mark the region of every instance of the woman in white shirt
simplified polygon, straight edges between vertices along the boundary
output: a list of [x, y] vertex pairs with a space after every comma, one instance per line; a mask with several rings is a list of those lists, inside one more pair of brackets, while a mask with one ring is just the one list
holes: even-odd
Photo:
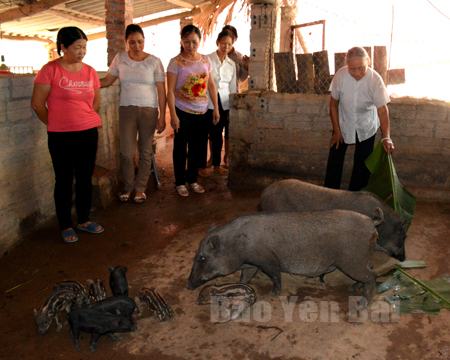
[[[211, 126], [209, 132], [209, 136], [211, 143], [212, 154], [211, 154], [214, 171], [220, 175], [228, 175], [228, 170], [220, 166], [221, 162], [221, 152], [223, 143], [222, 134], [225, 128], [225, 142], [228, 138], [229, 95], [236, 92], [236, 64], [228, 57], [227, 53], [230, 52], [233, 46], [233, 38], [231, 33], [224, 29], [218, 36], [216, 43], [218, 47], [217, 51], [208, 55], [212, 63], [212, 72], [216, 88], [218, 92], [220, 119], [217, 124], [213, 124], [213, 111], [214, 107], [208, 92], [209, 101], [207, 115], [210, 119]], [[207, 152], [207, 141], [205, 141], [199, 171], [200, 176], [207, 176], [205, 172]]]
[[380, 75], [369, 67], [370, 60], [366, 51], [360, 47], [354, 47], [348, 51], [346, 59], [347, 65], [339, 70], [335, 75], [330, 87], [331, 94], [330, 107], [330, 115], [333, 128], [333, 133], [330, 143], [330, 149], [324, 187], [339, 189], [341, 184], [342, 173], [347, 145], [356, 143], [353, 168], [349, 187], [349, 191], [358, 191], [367, 186], [370, 174], [364, 162], [372, 152], [376, 133], [381, 124], [382, 140], [384, 149], [388, 154], [392, 154], [394, 147], [390, 135], [390, 123], [387, 105], [390, 101], [385, 85]]
[[[121, 168], [124, 180], [124, 190], [119, 198], [120, 202], [125, 203], [129, 201], [132, 192], [135, 191], [134, 203], [141, 204], [146, 201], [145, 191], [151, 171], [152, 162], [151, 160], [153, 140], [155, 129], [161, 134], [165, 128], [165, 108], [166, 104], [165, 89], [165, 75], [163, 66], [159, 58], [144, 52], [145, 40], [144, 34], [140, 26], [133, 24], [127, 26], [125, 35], [128, 51], [116, 55], [105, 78], [100, 80], [101, 87], [109, 87], [118, 77], [121, 85], [119, 115], [120, 145]], [[134, 160], [138, 133], [139, 135], [139, 156], [138, 171], [135, 176], [135, 165]]]

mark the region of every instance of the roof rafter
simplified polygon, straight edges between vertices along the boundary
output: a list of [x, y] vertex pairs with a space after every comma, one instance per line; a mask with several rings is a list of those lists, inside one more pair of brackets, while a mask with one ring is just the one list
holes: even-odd
[[193, 9], [195, 8], [195, 5], [194, 5], [182, 0], [164, 0], [164, 1], [178, 6], [182, 8], [186, 8]]
[[71, 14], [77, 15], [88, 18], [103, 21], [104, 23], [105, 19], [104, 17], [91, 14], [83, 12], [78, 11], [71, 8], [67, 7], [63, 4], [64, 5], [59, 5], [54, 7], [53, 9], [59, 10], [63, 11], [68, 12]]
[[2, 37], [3, 39], [20, 41], [36, 41], [48, 43], [53, 43], [53, 41], [49, 39], [42, 38], [36, 37], [27, 36], [17, 35], [16, 36], [12, 35], [8, 35], [2, 34]]
[[[182, 13], [167, 16], [154, 19], [146, 21], [139, 23], [135, 23], [143, 28], [160, 24], [166, 22], [180, 19], [193, 16], [198, 15], [202, 12], [201, 8], [196, 7], [196, 8], [190, 11], [180, 12]], [[106, 37], [106, 31], [95, 33], [86, 36], [90, 40], [94, 40]]]
[[[76, 22], [85, 23], [92, 25], [99, 26], [97, 27], [105, 26], [105, 21], [103, 20], [91, 19], [86, 17], [82, 17], [70, 14], [70, 11], [65, 9], [64, 10], [56, 9], [53, 8], [46, 11], [47, 13], [51, 13], [52, 15], [72, 21]], [[87, 13], [85, 16], [89, 16]]]
[[70, 0], [41, 0], [41, 1], [8, 10], [4, 12], [0, 13], [0, 23], [5, 23], [11, 21], [17, 20], [21, 18], [31, 16], [36, 14], [47, 10], [53, 7], [69, 1]]

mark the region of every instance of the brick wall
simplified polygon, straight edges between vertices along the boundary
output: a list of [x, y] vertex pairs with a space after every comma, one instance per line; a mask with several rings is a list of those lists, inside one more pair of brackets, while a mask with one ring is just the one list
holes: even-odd
[[126, 51], [125, 34], [126, 27], [133, 22], [133, 0], [106, 0], [105, 2], [106, 16], [105, 21], [107, 36], [106, 37], [108, 41], [108, 46], [107, 50], [108, 56], [107, 62], [108, 66], [111, 64], [114, 58], [117, 53]]
[[[47, 221], [55, 217], [53, 198], [54, 176], [50, 156], [48, 152], [46, 127], [38, 120], [30, 106], [33, 85], [34, 75], [0, 77], [0, 186], [1, 190], [0, 201], [0, 256], [29, 232], [37, 228]], [[101, 106], [99, 111], [103, 124], [99, 131], [99, 148], [97, 156], [97, 164], [110, 170], [113, 178], [116, 176], [119, 167], [118, 120], [119, 88], [117, 84], [107, 89], [101, 89]]]
[[[263, 188], [276, 179], [294, 177], [322, 184], [324, 180], [332, 128], [329, 116], [329, 95], [282, 94], [268, 91], [262, 92], [253, 91], [247, 94], [237, 94], [232, 96], [230, 118], [230, 185], [234, 187]], [[450, 200], [450, 103], [439, 101], [401, 98], [392, 100], [389, 106], [391, 122], [391, 134], [395, 147], [393, 159], [400, 181], [418, 197]], [[343, 188], [348, 187], [354, 147], [350, 146], [347, 153], [343, 177]], [[381, 139], [379, 130], [376, 141]]]

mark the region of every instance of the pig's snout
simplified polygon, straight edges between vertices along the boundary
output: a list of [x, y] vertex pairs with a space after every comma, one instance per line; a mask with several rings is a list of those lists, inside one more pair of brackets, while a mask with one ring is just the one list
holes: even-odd
[[39, 333], [41, 335], [45, 335], [46, 334], [46, 330], [40, 330]]
[[404, 253], [397, 254], [396, 253], [393, 257], [398, 260], [402, 262], [405, 261], [406, 257], [405, 252], [402, 252]]

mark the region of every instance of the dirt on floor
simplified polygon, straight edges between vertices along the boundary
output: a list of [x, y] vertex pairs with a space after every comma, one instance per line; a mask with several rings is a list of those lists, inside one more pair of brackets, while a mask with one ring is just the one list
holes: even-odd
[[[352, 294], [347, 291], [353, 281], [337, 270], [325, 277], [326, 284], [296, 275], [283, 274], [281, 296], [270, 296], [271, 281], [260, 272], [250, 283], [258, 297], [258, 302], [246, 312], [243, 320], [224, 323], [211, 322], [211, 307], [195, 305], [200, 288], [192, 291], [185, 288], [199, 242], [212, 223], [223, 224], [241, 215], [257, 211], [259, 191], [235, 191], [228, 188], [226, 179], [215, 174], [200, 180], [206, 190], [205, 194], [192, 194], [185, 199], [175, 193], [171, 160], [171, 142], [170, 138], [165, 150], [156, 155], [158, 166], [165, 168], [161, 188], [157, 190], [153, 176], [149, 183], [146, 203], [142, 205], [113, 203], [106, 209], [96, 209], [91, 218], [105, 226], [105, 232], [98, 235], [79, 233], [79, 242], [72, 244], [64, 244], [54, 222], [26, 239], [0, 259], [0, 326], [2, 334], [0, 341], [0, 359], [158, 359], [250, 359], [254, 360], [285, 359], [389, 359], [450, 359], [449, 310], [443, 310], [436, 316], [417, 314], [396, 315], [380, 295], [374, 294], [368, 313], [355, 313], [351, 310], [361, 293]], [[80, 341], [81, 351], [75, 350], [66, 321], [60, 333], [53, 323], [45, 335], [39, 335], [32, 309], [38, 309], [52, 292], [54, 283], [73, 279], [85, 283], [87, 279], [109, 279], [108, 266], [127, 266], [130, 295], [140, 307], [140, 314], [135, 314], [137, 332], [118, 334], [121, 342], [113, 342], [105, 336], [97, 342], [95, 355], [89, 351], [90, 334], [82, 334]], [[408, 260], [424, 259], [428, 268], [409, 271], [414, 276], [427, 281], [449, 272], [450, 204], [418, 202], [414, 221], [409, 231], [406, 246]], [[169, 322], [158, 322], [156, 317], [137, 296], [142, 287], [155, 287], [176, 314]], [[373, 258], [375, 269], [379, 274], [391, 268], [397, 261], [375, 251]], [[238, 281], [239, 273], [215, 280], [219, 284]]]

